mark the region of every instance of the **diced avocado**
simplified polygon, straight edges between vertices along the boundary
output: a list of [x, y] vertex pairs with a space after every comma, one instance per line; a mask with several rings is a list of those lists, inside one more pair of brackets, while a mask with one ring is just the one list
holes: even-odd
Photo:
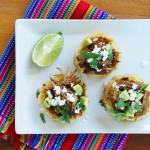
[[88, 98], [84, 96], [82, 96], [80, 97], [80, 101], [82, 101], [84, 103], [89, 100], [88, 99]]
[[127, 90], [122, 91], [119, 95], [119, 98], [123, 98], [125, 100], [129, 100], [129, 98], [130, 98], [128, 93]]
[[51, 104], [51, 99], [52, 98], [48, 97], [43, 101], [42, 106], [45, 108], [50, 108]]
[[107, 43], [106, 48], [107, 51], [112, 50], [112, 48], [110, 44], [108, 44]]
[[82, 95], [83, 90], [81, 86], [78, 84], [74, 86], [73, 85], [73, 89], [76, 93], [80, 95], [81, 93]]
[[132, 117], [134, 117], [134, 113], [130, 113], [132, 112], [128, 110], [125, 111], [125, 116]]
[[143, 96], [145, 94], [141, 93], [139, 93], [136, 95], [136, 99], [140, 100]]
[[87, 46], [93, 43], [91, 39], [89, 38], [88, 37], [85, 41], [85, 45]]

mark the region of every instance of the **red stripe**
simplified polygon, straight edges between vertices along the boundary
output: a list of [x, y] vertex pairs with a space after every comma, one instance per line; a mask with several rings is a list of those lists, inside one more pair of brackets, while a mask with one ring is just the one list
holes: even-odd
[[93, 20], [94, 18], [95, 20], [100, 12], [100, 9], [98, 9], [94, 17], [93, 16]]
[[49, 140], [49, 142], [48, 142], [46, 147], [45, 150], [48, 150], [49, 147], [55, 135], [56, 134], [52, 134], [51, 138]]
[[32, 139], [32, 134], [30, 134], [26, 142], [26, 143], [30, 143]]
[[121, 136], [121, 134], [119, 134], [119, 136], [116, 141], [113, 148], [114, 150], [116, 146], [117, 145], [119, 140]]
[[123, 149], [127, 142], [129, 138], [130, 134], [127, 136], [127, 138], [124, 142], [121, 148], [121, 150], [123, 150]]
[[7, 64], [1, 76], [0, 77], [0, 82], [1, 82], [5, 75], [5, 74], [10, 66], [10, 65], [15, 57], [15, 52], [14, 52]]
[[6, 110], [0, 122], [0, 126], [1, 126], [4, 120], [5, 118], [6, 120], [6, 117], [9, 111], [14, 103], [15, 99], [15, 96], [14, 96], [11, 101]]
[[98, 147], [99, 150], [102, 145], [107, 135], [108, 134], [104, 134], [104, 135]]
[[73, 147], [79, 135], [80, 134], [68, 134], [65, 139], [60, 149], [61, 150], [71, 150]]
[[37, 10], [36, 11], [36, 12], [33, 17], [33, 19], [36, 19], [38, 16], [45, 2], [45, 0], [42, 0], [42, 1]]
[[85, 144], [84, 150], [87, 150], [89, 146], [90, 145], [93, 138], [95, 134], [91, 134], [89, 139], [86, 145]]
[[84, 16], [90, 5], [90, 4], [87, 3], [83, 1], [81, 1], [76, 9], [73, 14], [71, 18], [72, 19], [82, 19]]
[[61, 17], [65, 10], [70, 1], [71, 0], [67, 0], [64, 6], [63, 7], [63, 8], [59, 14], [57, 18], [57, 19], [61, 19]]

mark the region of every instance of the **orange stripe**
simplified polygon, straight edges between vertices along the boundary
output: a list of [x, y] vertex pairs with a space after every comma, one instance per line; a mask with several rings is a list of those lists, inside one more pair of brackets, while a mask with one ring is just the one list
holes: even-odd
[[1, 99], [3, 95], [10, 83], [15, 73], [15, 68], [14, 68], [7, 82], [3, 88], [3, 89], [0, 95], [0, 99]]
[[111, 19], [112, 15], [108, 15], [110, 16], [106, 19]]
[[103, 133], [102, 136], [101, 134], [94, 148], [95, 149], [97, 149], [104, 135]]
[[40, 149], [40, 148], [42, 145], [43, 141], [46, 136], [46, 134], [42, 135], [42, 138], [40, 140], [40, 141], [36, 147], [35, 145], [35, 148]]
[[70, 19], [76, 8], [80, 2], [82, 0], [77, 0], [75, 4], [68, 15], [66, 19]]
[[90, 6], [87, 11], [83, 18], [84, 19], [86, 19], [90, 13], [93, 7], [93, 5], [90, 5]]
[[55, 1], [56, 0], [52, 0], [50, 3], [50, 4], [44, 14], [42, 18], [43, 19], [45, 19], [49, 12]]
[[8, 123], [4, 131], [2, 132], [5, 134], [7, 130], [10, 126], [14, 120], [15, 116], [15, 112], [12, 117], [11, 118], [11, 119]]

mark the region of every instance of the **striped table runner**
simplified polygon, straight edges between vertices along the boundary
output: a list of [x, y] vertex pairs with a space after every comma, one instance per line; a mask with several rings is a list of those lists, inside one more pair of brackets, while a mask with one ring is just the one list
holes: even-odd
[[[85, 149], [83, 150], [90, 149], [103, 149], [107, 150], [112, 149], [116, 149], [118, 150], [123, 148], [128, 139], [129, 135], [125, 134], [48, 134], [40, 135], [42, 134], [34, 135], [17, 135], [15, 132], [15, 126], [14, 122], [15, 116], [15, 35], [13, 35], [5, 50], [0, 59], [0, 137], [6, 138], [10, 137], [13, 144], [21, 149], [27, 150], [28, 149], [41, 149], [41, 150], [45, 149], [54, 150], [52, 149], [59, 150], [57, 149], [68, 150], [72, 149], [74, 150], [81, 149], [79, 150]], [[109, 14], [81, 0], [32, 0], [23, 18], [25, 19], [29, 18], [50, 19], [116, 19], [113, 17]]]

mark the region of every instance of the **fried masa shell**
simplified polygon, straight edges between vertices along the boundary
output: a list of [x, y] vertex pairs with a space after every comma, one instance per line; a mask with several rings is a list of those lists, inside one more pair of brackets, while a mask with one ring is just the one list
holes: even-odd
[[115, 49], [116, 52], [118, 52], [117, 60], [118, 62], [115, 66], [111, 68], [111, 72], [110, 70], [107, 74], [95, 74], [97, 73], [91, 74], [87, 74], [87, 75], [89, 79], [96, 78], [103, 78], [107, 76], [112, 72], [117, 69], [118, 66], [120, 61], [121, 61], [121, 56], [120, 51], [115, 40], [111, 37], [110, 36], [105, 34], [101, 32], [98, 32], [87, 36], [83, 41], [81, 44], [80, 48], [76, 51], [74, 58], [74, 63], [79, 73], [82, 74], [84, 73], [84, 68], [81, 68], [79, 65], [79, 61], [77, 59], [78, 56], [80, 56], [80, 52], [82, 52], [82, 51], [85, 46], [85, 42], [87, 38], [93, 39], [96, 38], [102, 37], [108, 39], [111, 43], [112, 49]]
[[[113, 106], [111, 99], [110, 101], [108, 94], [109, 96], [109, 91], [112, 86], [112, 84], [118, 80], [119, 80], [125, 77], [128, 77], [131, 82], [131, 80], [134, 81], [141, 82], [145, 84], [146, 84], [138, 75], [134, 74], [124, 74], [126, 75], [122, 75], [114, 76], [110, 82], [106, 85], [105, 84], [103, 94], [101, 99], [104, 104], [107, 111], [112, 108], [113, 109], [114, 109]], [[143, 115], [138, 116], [130, 117], [125, 116], [122, 120], [123, 121], [136, 121], [142, 119], [147, 116], [150, 110], [150, 95], [148, 98], [148, 104], [147, 113]], [[145, 90], [148, 91], [150, 92], [150, 88], [149, 87]], [[111, 116], [115, 116], [115, 115], [109, 112], [109, 113]]]
[[[38, 97], [38, 101], [43, 109], [44, 109], [49, 116], [51, 118], [57, 121], [58, 121], [59, 116], [56, 115], [51, 112], [49, 108], [44, 108], [42, 104], [45, 99], [47, 96], [47, 91], [49, 91], [45, 88], [50, 88], [48, 87], [52, 86], [52, 83], [50, 79], [49, 81], [48, 81], [44, 84], [43, 85], [40, 89], [40, 93]], [[87, 97], [87, 99], [85, 103], [84, 103], [86, 107], [87, 108], [89, 101], [88, 94], [87, 96], [87, 91], [86, 86], [84, 82], [80, 82], [82, 83], [80, 84], [82, 87], [84, 91], [84, 96]], [[75, 114], [75, 117], [71, 117], [70, 120], [71, 123], [74, 119], [75, 120], [85, 114], [86, 110], [81, 110], [79, 114]], [[60, 75], [60, 80], [64, 81], [63, 80], [62, 75], [61, 77]], [[58, 78], [54, 75], [55, 77], [53, 78], [57, 80]], [[63, 123], [65, 123], [65, 121], [60, 121]], [[65, 74], [68, 75], [72, 75], [70, 74]], [[79, 80], [81, 80], [80, 78]]]

